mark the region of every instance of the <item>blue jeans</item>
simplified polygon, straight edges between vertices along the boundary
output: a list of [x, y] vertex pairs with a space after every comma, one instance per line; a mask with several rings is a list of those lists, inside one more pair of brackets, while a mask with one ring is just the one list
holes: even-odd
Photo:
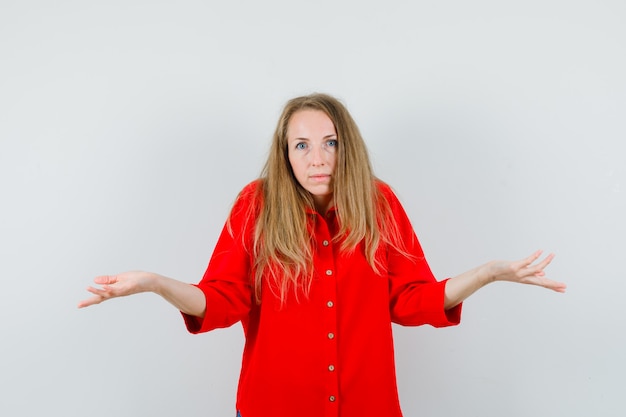
[[237, 411], [237, 413], [236, 417], [242, 417], [239, 411]]

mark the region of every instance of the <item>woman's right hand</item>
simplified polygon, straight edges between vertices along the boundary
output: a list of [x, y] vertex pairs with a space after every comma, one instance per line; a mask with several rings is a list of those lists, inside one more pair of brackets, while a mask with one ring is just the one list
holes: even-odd
[[159, 295], [183, 313], [202, 318], [206, 309], [206, 299], [204, 293], [196, 286], [154, 273], [139, 271], [131, 271], [115, 275], [98, 276], [93, 281], [101, 287], [88, 287], [87, 291], [93, 294], [93, 296], [80, 302], [77, 308], [82, 308], [97, 304], [112, 298], [121, 297], [144, 292], [152, 292]]
[[140, 271], [131, 271], [115, 275], [109, 275], [99, 276], [94, 279], [94, 283], [101, 287], [87, 287], [87, 291], [94, 295], [90, 298], [83, 300], [78, 304], [78, 308], [82, 308], [97, 304], [112, 298], [121, 297], [144, 292], [153, 291], [154, 283], [158, 275], [152, 273]]

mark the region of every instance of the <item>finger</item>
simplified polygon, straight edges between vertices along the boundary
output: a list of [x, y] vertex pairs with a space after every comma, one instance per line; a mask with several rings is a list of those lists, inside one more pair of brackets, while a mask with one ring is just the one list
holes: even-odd
[[555, 254], [553, 253], [548, 254], [545, 259], [538, 263], [538, 266], [541, 266], [542, 270], [544, 268], [551, 263], [555, 256]]
[[533, 262], [537, 260], [540, 257], [535, 255], [541, 255], [541, 251], [538, 251], [533, 254], [527, 258], [522, 261], [522, 265], [526, 268], [526, 272], [530, 274], [534, 273], [538, 273], [550, 264], [554, 258], [554, 254], [552, 253], [547, 256], [538, 263], [536, 265], [532, 265]]
[[108, 276], [110, 275], [106, 275], [102, 276], [99, 276], [94, 279], [94, 283], [103, 285], [107, 284], [114, 284], [118, 282], [118, 278], [116, 275]]
[[539, 286], [559, 292], [564, 293], [567, 287], [565, 283], [555, 281], [547, 278], [542, 278], [536, 277], [534, 278], [529, 278], [526, 283]]
[[564, 293], [567, 287], [564, 283], [546, 279], [542, 286], [549, 289], [554, 290], [554, 291]]
[[512, 268], [517, 271], [523, 271], [527, 269], [541, 256], [542, 250], [538, 250], [535, 252], [527, 257], [517, 261], [511, 263]]
[[105, 285], [101, 288], [92, 287], [90, 286], [85, 289], [94, 295], [94, 296], [82, 301], [78, 304], [78, 308], [81, 308], [100, 303], [111, 298], [116, 297], [111, 287]]
[[533, 274], [538, 276], [542, 276], [546, 274], [542, 271], [551, 263], [555, 256], [552, 252], [547, 257], [537, 264], [533, 266], [528, 266], [527, 269], [527, 273], [529, 274]]
[[91, 286], [86, 288], [87, 291], [97, 296], [104, 297], [108, 295], [110, 295], [110, 289], [108, 288], [99, 288], [91, 287]]
[[87, 299], [80, 301], [77, 306], [78, 308], [82, 308], [101, 303], [103, 301], [102, 297], [96, 296], [94, 296]]
[[556, 286], [553, 288], [552, 288], [553, 290], [561, 293], [565, 293], [567, 288], [567, 285], [564, 283], [558, 282]]
[[119, 296], [119, 293], [113, 288], [105, 285], [101, 288], [89, 287], [88, 286], [87, 291], [102, 299], [102, 301], [109, 299], [114, 298]]
[[522, 261], [522, 265], [526, 266], [527, 267], [531, 265], [540, 257], [543, 252], [542, 250], [538, 250], [534, 252], [534, 253], [523, 260]]

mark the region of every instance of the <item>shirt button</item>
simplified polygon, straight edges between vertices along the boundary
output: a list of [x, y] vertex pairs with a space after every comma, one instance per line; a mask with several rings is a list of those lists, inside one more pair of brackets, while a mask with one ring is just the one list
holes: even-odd
[[334, 339], [335, 336], [334, 333], [330, 332], [328, 334], [328, 338], [330, 339]]
[[329, 401], [334, 402], [336, 399], [336, 397], [334, 396], [330, 396], [329, 399]]
[[327, 246], [329, 245], [329, 241], [327, 240], [325, 240], [322, 242], [323, 246]]
[[328, 301], [327, 303], [327, 307], [332, 308], [334, 305], [335, 304], [331, 301]]
[[329, 371], [332, 372], [336, 369], [335, 368], [334, 365], [329, 365], [328, 368]]
[[326, 275], [330, 276], [333, 273], [332, 270], [328, 269], [330, 270], [326, 270]]

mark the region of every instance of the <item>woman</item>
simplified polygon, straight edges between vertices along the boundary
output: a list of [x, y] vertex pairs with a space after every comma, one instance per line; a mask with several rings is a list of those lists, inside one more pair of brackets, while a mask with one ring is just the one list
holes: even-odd
[[88, 287], [93, 296], [78, 305], [83, 308], [116, 297], [149, 291], [159, 294], [182, 312], [188, 331], [198, 333], [242, 322], [246, 338], [237, 398], [237, 413], [242, 417], [401, 416], [396, 385], [391, 322], [411, 326], [429, 324], [438, 327], [456, 325], [460, 320], [462, 302], [481, 287], [493, 281], [509, 281], [538, 285], [563, 293], [566, 285], [544, 278], [544, 268], [552, 261], [552, 254], [539, 261], [540, 251], [517, 262], [493, 261], [451, 279], [437, 281], [431, 272], [405, 212], [389, 186], [374, 177], [362, 136], [346, 108], [332, 96], [317, 94], [289, 100], [280, 118], [262, 177], [243, 188], [234, 205], [200, 284], [192, 285], [147, 272], [131, 272], [95, 278], [99, 288]]

